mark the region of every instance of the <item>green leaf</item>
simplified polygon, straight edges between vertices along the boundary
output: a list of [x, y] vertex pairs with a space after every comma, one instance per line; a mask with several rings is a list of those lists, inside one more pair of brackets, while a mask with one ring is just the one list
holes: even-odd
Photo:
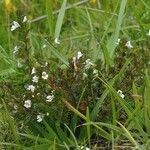
[[44, 122], [44, 126], [45, 124], [46, 130], [47, 130], [49, 134], [48, 134], [47, 138], [50, 139], [54, 140], [55, 139], [59, 140], [58, 136], [57, 135], [53, 129], [51, 127], [45, 120]]
[[46, 0], [46, 4], [45, 2], [46, 6], [46, 10], [47, 14], [48, 23], [50, 34], [50, 36], [53, 36], [54, 28], [54, 19], [53, 14], [53, 10], [52, 6], [53, 8], [53, 4], [52, 0]]
[[56, 127], [57, 133], [61, 141], [62, 141], [68, 145], [74, 145], [74, 142], [70, 139], [68, 138], [66, 133], [61, 129], [59, 124], [57, 124]]
[[121, 127], [123, 130], [125, 134], [125, 135], [136, 148], [139, 149], [139, 145], [136, 141], [132, 136], [130, 133], [121, 123], [117, 122]]
[[117, 21], [117, 22], [114, 34], [112, 36], [109, 41], [108, 46], [107, 44], [108, 48], [108, 49], [110, 53], [110, 54], [111, 59], [114, 53], [114, 51], [117, 45], [116, 44], [117, 39], [118, 41], [120, 31], [121, 29], [122, 21], [123, 23], [124, 14], [126, 6], [127, 0], [121, 0], [119, 14]]
[[60, 34], [62, 26], [65, 13], [66, 9], [66, 6], [67, 0], [64, 0], [60, 10], [58, 16], [55, 29], [55, 34], [54, 35], [55, 39], [59, 39]]

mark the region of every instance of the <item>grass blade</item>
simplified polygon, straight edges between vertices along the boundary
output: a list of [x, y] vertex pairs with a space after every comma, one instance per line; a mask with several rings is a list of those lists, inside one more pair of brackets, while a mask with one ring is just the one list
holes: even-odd
[[55, 39], [59, 39], [60, 34], [62, 26], [65, 13], [66, 9], [66, 6], [67, 0], [64, 0], [59, 13], [58, 16], [55, 29], [55, 34], [54, 35]]
[[138, 144], [134, 139], [130, 133], [121, 123], [117, 122], [121, 127], [125, 133], [125, 135], [136, 148], [139, 148], [139, 145]]
[[53, 34], [54, 27], [54, 23], [53, 10], [52, 6], [54, 6], [52, 4], [54, 3], [50, 0], [46, 0], [46, 7], [47, 15], [48, 23], [50, 34], [51, 37]]
[[[101, 97], [99, 98], [92, 111], [90, 115], [91, 120], [94, 121], [96, 118], [98, 114], [103, 103], [109, 92], [109, 89], [106, 89], [103, 93]], [[124, 73], [124, 71], [125, 71], [127, 67], [130, 63], [131, 60], [127, 60], [126, 62], [118, 74], [109, 82], [112, 87], [114, 83], [120, 78], [121, 78]]]
[[56, 58], [57, 58], [67, 66], [69, 67], [69, 63], [65, 57], [53, 46], [47, 41], [48, 40], [43, 39], [47, 45], [49, 49]]
[[110, 38], [110, 42], [109, 40], [107, 47], [108, 45], [108, 49], [110, 53], [111, 59], [112, 57], [112, 56], [117, 45], [116, 46], [116, 42], [119, 36], [119, 33], [121, 29], [122, 21], [123, 23], [124, 14], [126, 6], [127, 0], [122, 0], [120, 6], [120, 7], [117, 23], [115, 31], [113, 36], [112, 34], [111, 40]]

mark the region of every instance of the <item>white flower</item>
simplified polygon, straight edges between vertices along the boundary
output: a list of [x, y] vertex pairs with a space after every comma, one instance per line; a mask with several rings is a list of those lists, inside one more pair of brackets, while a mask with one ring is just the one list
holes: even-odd
[[36, 72], [36, 70], [33, 66], [31, 73], [31, 74], [35, 74]]
[[60, 44], [60, 40], [59, 42], [58, 38], [55, 38], [54, 42], [56, 43], [54, 44]]
[[39, 114], [38, 116], [37, 114], [37, 122], [42, 122], [42, 121], [44, 117], [44, 115], [43, 114]]
[[42, 47], [43, 49], [47, 47], [46, 43], [45, 45], [44, 43]]
[[96, 69], [93, 70], [94, 77], [98, 77], [98, 70]]
[[54, 99], [54, 95], [48, 95], [46, 98], [47, 103], [48, 102], [50, 102]]
[[33, 92], [35, 91], [35, 86], [33, 85], [29, 85], [27, 88], [27, 90], [31, 90], [29, 91]]
[[126, 47], [130, 49], [134, 47], [132, 46], [130, 41], [128, 41], [125, 45]]
[[47, 111], [46, 116], [49, 116], [49, 113]]
[[19, 23], [15, 21], [12, 22], [11, 31], [13, 31], [20, 27]]
[[150, 36], [150, 29], [149, 32], [148, 31], [147, 35]]
[[18, 52], [19, 48], [20, 47], [16, 46], [15, 45], [13, 53], [16, 54], [14, 53]]
[[76, 56], [75, 58], [74, 56], [72, 61], [74, 66], [74, 70], [77, 71], [78, 67], [77, 68], [77, 63]]
[[52, 90], [51, 93], [53, 94], [55, 91], [56, 90]]
[[39, 96], [42, 94], [38, 93], [35, 95]]
[[124, 99], [125, 96], [120, 89], [119, 91], [118, 89], [117, 93], [118, 93], [120, 97]]
[[23, 23], [27, 22], [27, 17], [25, 15], [22, 22]]
[[91, 66], [95, 66], [94, 65], [91, 61], [90, 59], [87, 59], [85, 63], [85, 69], [89, 69]]
[[79, 50], [77, 54], [77, 59], [79, 60], [83, 55]]
[[98, 74], [98, 70], [96, 69], [94, 69], [93, 72], [93, 74]]
[[35, 76], [33, 76], [32, 81], [36, 83], [38, 82], [39, 76], [38, 78], [35, 74]]
[[91, 150], [89, 149], [91, 148], [85, 147], [85, 149], [84, 148], [84, 146], [80, 146], [78, 147], [82, 150]]
[[115, 45], [119, 45], [121, 39], [118, 38], [117, 42], [114, 42], [117, 44]]
[[45, 80], [49, 79], [48, 78], [48, 74], [46, 72], [42, 72], [42, 78]]
[[29, 108], [31, 107], [31, 100], [26, 100], [24, 103], [24, 107]]

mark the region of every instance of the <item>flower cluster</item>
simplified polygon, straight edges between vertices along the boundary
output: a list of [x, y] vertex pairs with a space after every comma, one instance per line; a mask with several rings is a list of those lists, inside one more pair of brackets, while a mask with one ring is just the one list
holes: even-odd
[[89, 69], [91, 67], [95, 65], [90, 61], [92, 60], [88, 59], [85, 61], [85, 69]]
[[49, 116], [49, 115], [48, 111], [46, 114], [39, 113], [36, 118], [38, 123], [42, 122], [45, 116]]
[[33, 94], [35, 90], [35, 86], [33, 85], [28, 85], [27, 90], [31, 91]]
[[[11, 31], [15, 31], [17, 29], [21, 27], [21, 25], [16, 21], [14, 21], [12, 22]], [[24, 16], [22, 23], [26, 23], [28, 21], [26, 16]]]
[[24, 103], [24, 107], [26, 108], [30, 108], [32, 104], [31, 101], [32, 100], [26, 100]]
[[51, 102], [54, 98], [54, 97], [53, 93], [52, 95], [48, 95], [46, 98], [47, 103], [48, 102]]
[[117, 93], [118, 93], [120, 97], [124, 99], [125, 96], [121, 90], [118, 90]]
[[13, 31], [20, 27], [20, 24], [18, 22], [14, 21], [12, 22], [11, 31]]
[[43, 73], [42, 71], [42, 78], [45, 80], [49, 79], [48, 78], [48, 74], [44, 71]]
[[42, 122], [43, 118], [44, 118], [44, 114], [40, 114], [38, 115], [37, 116], [37, 122]]
[[[52, 102], [55, 97], [54, 96], [54, 90], [51, 90], [51, 87], [50, 89], [51, 93], [50, 91], [47, 95], [45, 92], [46, 88], [45, 90], [43, 89], [41, 90], [42, 79], [44, 81], [48, 81], [48, 77], [49, 77], [48, 73], [46, 71], [42, 71], [41, 74], [34, 66], [31, 70], [31, 75], [30, 73], [32, 83], [26, 86], [25, 87], [26, 90], [29, 91], [27, 95], [29, 96], [24, 96], [24, 102], [23, 106], [27, 109], [30, 109], [32, 107], [34, 108], [35, 103], [37, 106], [38, 102], [37, 100], [35, 101], [34, 99], [38, 99], [39, 96], [40, 98], [40, 102], [43, 99], [45, 99], [45, 102]], [[47, 117], [49, 115], [48, 111], [44, 116], [44, 114], [38, 111], [37, 114], [38, 112], [37, 119], [36, 117], [37, 122], [41, 122], [46, 114]], [[42, 67], [47, 67], [48, 65], [47, 61], [44, 65], [41, 65], [42, 70], [44, 68]], [[43, 82], [43, 84], [46, 84], [46, 82]], [[40, 81], [40, 85], [39, 83]], [[44, 104], [44, 101], [43, 102]]]
[[125, 45], [128, 49], [132, 49], [134, 47], [132, 46], [130, 41], [128, 41]]

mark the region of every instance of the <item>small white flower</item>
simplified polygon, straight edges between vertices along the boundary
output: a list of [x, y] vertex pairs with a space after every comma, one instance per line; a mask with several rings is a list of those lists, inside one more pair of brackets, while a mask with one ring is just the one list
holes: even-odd
[[35, 95], [39, 96], [42, 94], [38, 93]]
[[52, 90], [51, 93], [53, 94], [55, 91], [56, 90]]
[[79, 60], [83, 55], [79, 50], [77, 54], [77, 59]]
[[14, 55], [17, 51], [18, 53], [19, 47], [18, 46], [15, 46], [13, 51]]
[[44, 115], [43, 114], [39, 114], [38, 116], [37, 114], [37, 122], [42, 122], [42, 121], [44, 117]]
[[91, 66], [95, 66], [94, 65], [91, 61], [90, 59], [87, 59], [85, 63], [85, 69], [89, 69]]
[[42, 72], [42, 78], [45, 80], [49, 79], [48, 78], [48, 74], [46, 72]]
[[27, 16], [24, 16], [22, 23], [28, 22], [27, 21]]
[[35, 76], [33, 76], [32, 81], [36, 83], [38, 83], [39, 76], [38, 78], [35, 74]]
[[30, 108], [32, 104], [31, 101], [32, 100], [26, 100], [24, 103], [24, 107], [29, 108]]
[[75, 58], [74, 56], [72, 61], [74, 66], [74, 70], [77, 71], [78, 69], [77, 65], [77, 61], [76, 56]]
[[46, 116], [49, 116], [49, 113], [47, 111]]
[[54, 99], [54, 95], [48, 95], [46, 98], [47, 103], [48, 102], [50, 102]]
[[94, 69], [93, 72], [95, 78], [98, 77], [98, 70], [96, 69]]
[[150, 36], [150, 29], [149, 32], [148, 31], [147, 35]]
[[43, 44], [42, 49], [46, 48], [48, 46], [45, 44]]
[[121, 39], [118, 39], [116, 43], [115, 41], [116, 45], [119, 45]]
[[120, 97], [124, 99], [125, 96], [120, 89], [119, 91], [118, 89], [117, 93], [118, 93]]
[[82, 150], [91, 150], [89, 149], [91, 148], [85, 147], [85, 149], [84, 148], [84, 146], [80, 146], [78, 147]]
[[36, 72], [36, 70], [33, 66], [31, 73], [31, 74], [35, 74]]
[[130, 49], [134, 47], [132, 46], [130, 41], [128, 41], [125, 45], [126, 47]]
[[58, 38], [55, 38], [54, 42], [56, 43], [54, 44], [60, 44], [60, 40], [59, 42]]
[[15, 21], [12, 22], [11, 31], [13, 31], [20, 27], [19, 23]]
[[27, 90], [31, 90], [29, 91], [33, 92], [35, 91], [35, 86], [33, 85], [29, 85], [27, 88]]
[[98, 70], [96, 69], [94, 69], [93, 72], [93, 74], [98, 74]]

